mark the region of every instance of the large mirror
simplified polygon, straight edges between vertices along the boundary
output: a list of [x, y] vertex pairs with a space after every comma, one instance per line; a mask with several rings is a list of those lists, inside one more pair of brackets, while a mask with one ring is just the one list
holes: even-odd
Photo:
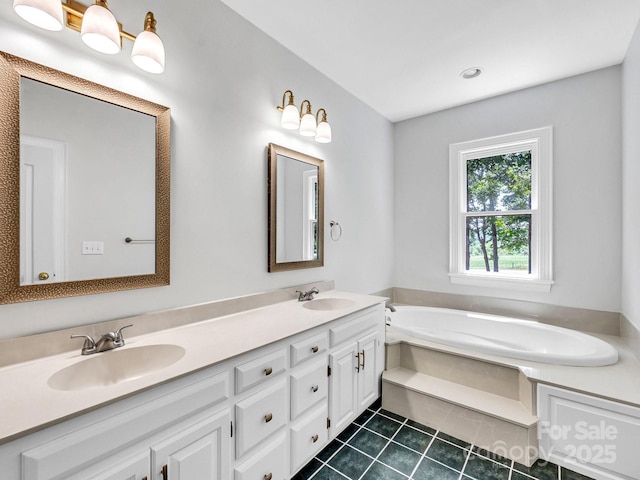
[[323, 266], [324, 171], [324, 162], [311, 156], [274, 144], [269, 144], [268, 152], [269, 174], [269, 256], [268, 268], [269, 272], [318, 267]]
[[0, 181], [4, 187], [0, 193], [0, 304], [164, 285], [169, 284], [169, 238], [170, 112], [167, 108], [7, 54], [0, 51], [0, 103], [4, 120], [0, 125]]

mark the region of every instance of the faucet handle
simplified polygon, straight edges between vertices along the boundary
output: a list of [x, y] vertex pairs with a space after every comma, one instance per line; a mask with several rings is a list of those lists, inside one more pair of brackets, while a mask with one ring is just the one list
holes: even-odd
[[122, 330], [126, 328], [134, 326], [132, 325], [134, 324], [130, 324], [125, 326], [124, 326], [115, 331], [115, 342], [119, 343], [121, 347], [123, 344], [124, 346], [124, 338], [122, 334]]
[[75, 334], [70, 336], [70, 338], [83, 338], [85, 339], [82, 350], [82, 355], [86, 355], [94, 352], [96, 348], [96, 344], [92, 337], [88, 335], [80, 334]]

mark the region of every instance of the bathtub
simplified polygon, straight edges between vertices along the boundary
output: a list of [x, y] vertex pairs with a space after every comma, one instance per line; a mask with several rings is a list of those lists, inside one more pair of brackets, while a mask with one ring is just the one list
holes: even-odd
[[573, 330], [520, 319], [441, 308], [406, 306], [397, 306], [395, 312], [387, 312], [388, 330], [451, 346], [465, 348], [475, 351], [513, 358], [559, 365], [580, 366], [602, 366], [616, 363], [618, 359], [618, 352], [613, 346], [602, 340], [593, 336]]

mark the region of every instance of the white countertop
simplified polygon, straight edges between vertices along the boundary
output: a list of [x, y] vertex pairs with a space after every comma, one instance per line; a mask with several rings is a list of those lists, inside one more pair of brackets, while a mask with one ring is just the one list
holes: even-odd
[[55, 373], [71, 365], [99, 355], [109, 355], [110, 351], [88, 356], [82, 356], [79, 350], [0, 368], [0, 383], [2, 391], [0, 398], [0, 410], [2, 417], [0, 424], [0, 443], [6, 442], [90, 410], [170, 380], [305, 331], [382, 302], [387, 299], [380, 297], [348, 293], [333, 290], [320, 293], [316, 298], [344, 298], [353, 300], [353, 304], [341, 310], [319, 311], [304, 308], [303, 303], [293, 300], [204, 321], [128, 339], [125, 334], [126, 345], [117, 350], [157, 344], [171, 344], [183, 347], [187, 353], [173, 365], [138, 378], [110, 385], [72, 391], [55, 390], [49, 387], [48, 380]]
[[640, 407], [640, 363], [623, 340], [618, 336], [588, 333], [613, 345], [618, 350], [619, 356], [618, 362], [612, 365], [593, 367], [554, 365], [482, 353], [429, 341], [405, 335], [391, 330], [387, 330], [386, 338], [388, 344], [403, 342], [416, 345], [424, 345], [432, 349], [472, 358], [477, 358], [493, 363], [517, 368], [531, 380], [564, 388]]

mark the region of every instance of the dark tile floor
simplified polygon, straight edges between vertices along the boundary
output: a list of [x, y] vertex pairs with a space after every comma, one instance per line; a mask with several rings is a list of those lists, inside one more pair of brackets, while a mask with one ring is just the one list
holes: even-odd
[[589, 478], [550, 463], [539, 461], [530, 468], [491, 453], [430, 428], [381, 409], [379, 401], [371, 406], [299, 472], [293, 480], [469, 480], [589, 480]]

